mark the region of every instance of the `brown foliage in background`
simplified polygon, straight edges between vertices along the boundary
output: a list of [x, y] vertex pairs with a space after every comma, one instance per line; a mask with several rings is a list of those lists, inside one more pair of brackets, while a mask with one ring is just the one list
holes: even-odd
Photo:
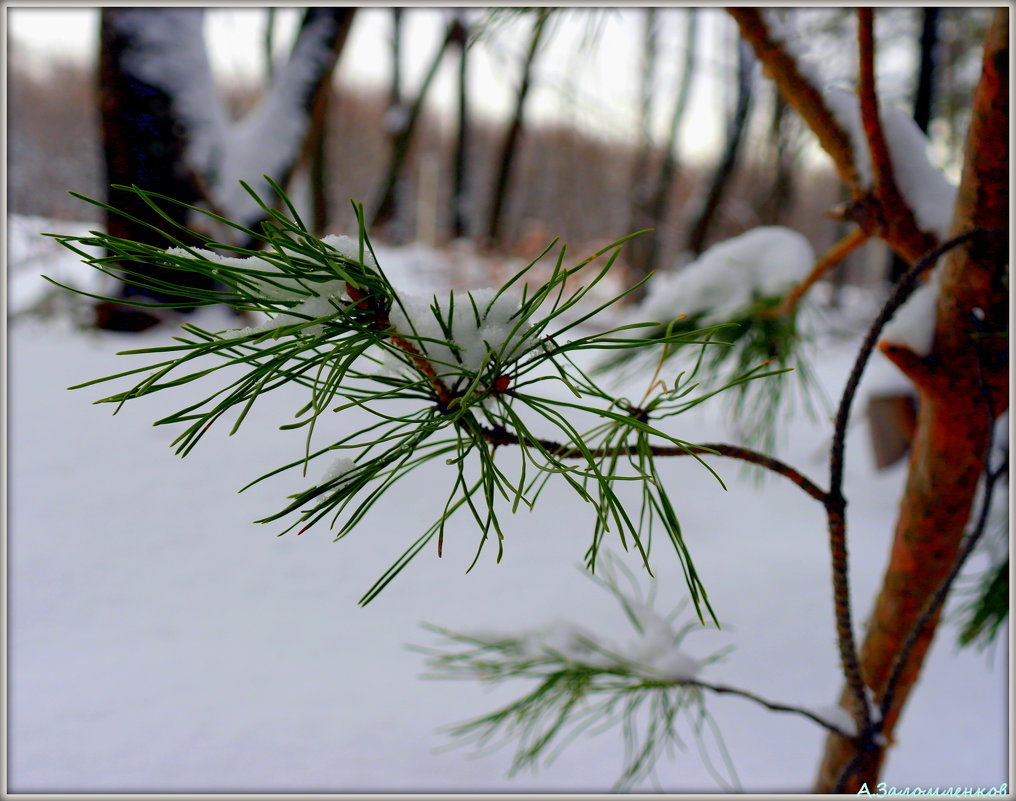
[[[97, 198], [105, 197], [95, 74], [83, 66], [58, 61], [43, 71], [28, 69], [12, 52], [8, 73], [9, 213], [99, 222], [99, 210], [67, 195], [69, 189]], [[568, 127], [543, 125], [530, 128], [522, 143], [507, 203], [505, 222], [506, 240], [514, 251], [536, 232], [545, 232], [547, 239], [556, 236], [578, 247], [627, 235], [634, 145], [606, 140]], [[387, 99], [381, 90], [371, 94], [339, 83], [328, 114], [327, 145], [330, 168], [328, 202], [333, 215], [329, 228], [345, 232], [356, 226], [349, 200], [371, 202], [388, 162], [388, 140], [383, 134]], [[720, 212], [712, 241], [718, 241], [758, 225], [778, 222], [803, 232], [820, 251], [837, 239], [836, 227], [819, 213], [836, 203], [838, 189], [835, 177], [821, 170], [797, 173], [793, 196], [781, 220], [773, 221], [765, 211], [772, 179], [763, 153], [749, 153]], [[404, 185], [405, 229], [443, 244], [450, 235], [450, 197], [454, 130], [434, 114], [425, 112], [409, 156]], [[476, 236], [487, 209], [501, 127], [489, 121], [476, 121], [471, 143], [470, 234]], [[689, 206], [712, 165], [682, 165], [675, 183], [662, 242], [664, 266], [676, 260]], [[223, 86], [229, 107], [238, 115], [257, 101], [258, 91], [254, 86]], [[419, 231], [417, 209], [423, 204], [436, 204], [434, 229]], [[291, 189], [299, 202], [307, 197], [306, 173], [297, 174]], [[429, 188], [425, 176], [428, 171], [437, 178]], [[662, 162], [661, 152], [652, 156], [654, 166]]]

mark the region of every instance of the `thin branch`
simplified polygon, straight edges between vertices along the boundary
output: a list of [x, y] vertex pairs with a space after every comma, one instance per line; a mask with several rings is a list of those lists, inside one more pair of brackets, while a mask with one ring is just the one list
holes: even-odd
[[[724, 444], [703, 444], [689, 447], [669, 446], [650, 446], [649, 451], [653, 456], [666, 457], [717, 455], [748, 462], [786, 477], [812, 497], [822, 503], [826, 503], [827, 493], [795, 468], [776, 459], [746, 448]], [[565, 459], [584, 457], [587, 453], [595, 458], [610, 456], [631, 456], [642, 453], [636, 445], [630, 445], [624, 448], [589, 449], [585, 452], [573, 447], [549, 440], [537, 439], [537, 443], [550, 453]], [[490, 429], [481, 426], [481, 430], [488, 441], [495, 445], [516, 445], [520, 443], [518, 436], [509, 432]]]
[[888, 193], [898, 195], [893, 175], [893, 168], [885, 135], [879, 113], [874, 62], [874, 10], [870, 7], [857, 8], [858, 22], [859, 69], [858, 91], [862, 124], [871, 157], [874, 192], [883, 200]]
[[780, 91], [817, 137], [822, 147], [830, 156], [841, 179], [853, 193], [861, 192], [861, 180], [855, 165], [855, 156], [850, 136], [842, 127], [826, 104], [818, 87], [813, 86], [808, 78], [802, 73], [796, 60], [788, 51], [783, 43], [772, 34], [760, 8], [732, 7], [726, 10], [737, 22], [743, 38], [751, 44], [768, 77], [774, 81]]
[[833, 571], [834, 599], [838, 643], [846, 679], [855, 697], [862, 731], [871, 729], [871, 717], [854, 636], [850, 606], [845, 515], [846, 501], [842, 493], [845, 447], [845, 436], [851, 408], [864, 369], [875, 347], [882, 330], [899, 307], [905, 302], [925, 270], [929, 269], [944, 253], [986, 232], [982, 229], [975, 229], [952, 239], [934, 249], [909, 270], [900, 280], [873, 323], [861, 347], [843, 393], [837, 412], [830, 458], [830, 487], [826, 504]]
[[751, 692], [724, 685], [707, 683], [699, 680], [688, 680], [677, 683], [683, 686], [696, 687], [709, 690], [718, 694], [730, 694], [750, 700], [772, 711], [793, 713], [804, 716], [833, 733], [851, 740], [852, 736], [834, 724], [822, 718], [806, 708], [769, 701]]
[[[892, 249], [909, 263], [913, 263], [939, 243], [934, 234], [920, 229], [910, 208], [893, 182], [876, 186], [874, 192], [864, 185], [856, 165], [857, 154], [851, 137], [828, 107], [819, 87], [812, 85], [799, 66], [797, 60], [780, 37], [770, 29], [761, 9], [734, 7], [726, 10], [738, 22], [743, 38], [752, 45], [765, 73], [818, 139], [821, 146], [832, 159], [837, 173], [852, 195], [846, 211], [848, 217], [873, 235], [881, 236]], [[888, 158], [888, 150], [883, 144], [881, 152]]]
[[[436, 399], [442, 406], [447, 407], [453, 402], [455, 398], [452, 392], [437, 374], [432, 365], [423, 355], [417, 347], [398, 333], [390, 333], [389, 338], [395, 346], [402, 350], [410, 357], [417, 369], [427, 377], [434, 391]], [[362, 306], [369, 302], [369, 295], [362, 290], [347, 283], [346, 290], [354, 306]], [[390, 321], [386, 315], [379, 312], [371, 322], [373, 327], [383, 329], [390, 327]]]
[[807, 277], [790, 291], [782, 303], [766, 315], [774, 317], [785, 315], [793, 311], [799, 301], [822, 277], [871, 238], [869, 234], [861, 228], [855, 228], [823, 254], [816, 262], [812, 270]]

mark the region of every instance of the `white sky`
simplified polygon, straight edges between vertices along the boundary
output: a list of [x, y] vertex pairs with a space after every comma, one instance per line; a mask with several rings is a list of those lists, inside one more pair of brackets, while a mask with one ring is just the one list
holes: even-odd
[[[606, 135], [630, 138], [636, 134], [641, 48], [642, 10], [627, 8], [573, 8], [560, 17], [551, 39], [536, 65], [536, 81], [529, 101], [532, 116], [547, 120], [573, 119], [580, 127]], [[8, 43], [38, 64], [60, 57], [94, 64], [97, 53], [99, 10], [93, 7], [7, 7]], [[518, 20], [498, 28], [491, 43], [475, 50], [470, 100], [476, 113], [500, 117], [510, 108], [520, 60], [528, 39], [529, 20]], [[220, 76], [262, 74], [264, 67], [262, 44], [267, 15], [264, 8], [217, 7], [209, 12], [206, 30], [214, 66]], [[716, 61], [723, 13], [719, 8], [700, 11], [699, 47], [714, 55], [701, 57], [699, 68], [710, 80], [696, 82], [681, 145], [687, 155], [714, 150], [720, 135], [723, 97], [713, 76], [721, 68]], [[388, 45], [391, 29], [391, 13], [387, 7], [369, 7], [359, 10], [338, 71], [343, 80], [355, 85], [386, 87], [390, 68]], [[405, 85], [412, 94], [430, 58], [445, 20], [445, 10], [409, 6], [404, 17]], [[658, 80], [664, 89], [659, 96], [672, 102], [678, 69], [683, 59], [683, 10], [663, 7], [659, 14], [660, 34]], [[431, 100], [437, 108], [451, 109], [454, 100], [455, 62], [449, 57], [437, 75]], [[298, 8], [282, 8], [277, 12], [276, 51], [281, 57], [288, 49], [300, 15]], [[670, 104], [658, 109], [656, 127], [662, 136]], [[581, 46], [595, 28], [599, 32], [593, 47]]]

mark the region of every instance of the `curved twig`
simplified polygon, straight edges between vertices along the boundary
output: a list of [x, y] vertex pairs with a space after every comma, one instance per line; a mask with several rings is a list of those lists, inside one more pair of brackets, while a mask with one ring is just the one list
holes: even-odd
[[909, 296], [924, 272], [935, 264], [938, 258], [950, 250], [988, 232], [984, 229], [975, 229], [953, 238], [931, 251], [902, 276], [870, 328], [859, 351], [838, 407], [830, 456], [830, 486], [826, 505], [833, 570], [834, 601], [839, 649], [846, 679], [855, 697], [861, 731], [871, 730], [871, 715], [854, 635], [850, 605], [846, 538], [845, 499], [842, 492], [845, 449], [845, 436], [851, 408], [863, 371], [869, 360], [883, 328]]
[[801, 299], [823, 276], [871, 238], [869, 234], [860, 227], [856, 227], [834, 245], [817, 260], [808, 276], [791, 290], [781, 304], [769, 312], [765, 313], [765, 316], [777, 317], [790, 313]]
[[719, 684], [714, 684], [697, 680], [685, 680], [677, 683], [683, 686], [690, 686], [709, 690], [718, 694], [726, 694], [735, 695], [757, 703], [772, 711], [794, 713], [807, 718], [833, 733], [848, 739], [852, 739], [852, 735], [808, 709], [802, 707], [769, 701], [753, 693], [737, 688]]
[[[649, 451], [653, 456], [666, 457], [717, 455], [744, 461], [774, 472], [787, 478], [813, 498], [824, 504], [827, 500], [827, 493], [811, 480], [795, 468], [770, 456], [739, 446], [709, 443], [685, 447], [675, 446], [650, 446]], [[608, 456], [632, 456], [640, 452], [636, 446], [630, 445], [624, 448], [590, 449], [584, 452], [571, 446], [545, 439], [536, 439], [537, 443], [547, 451], [561, 458], [579, 458], [589, 454], [596, 458]], [[520, 441], [517, 435], [504, 431], [491, 429], [481, 426], [480, 428], [488, 442], [497, 445], [517, 445]]]
[[870, 7], [857, 8], [858, 24], [859, 67], [858, 91], [861, 120], [871, 159], [873, 188], [877, 196], [884, 202], [892, 195], [902, 200], [896, 186], [887, 141], [879, 113], [874, 62], [874, 9]]

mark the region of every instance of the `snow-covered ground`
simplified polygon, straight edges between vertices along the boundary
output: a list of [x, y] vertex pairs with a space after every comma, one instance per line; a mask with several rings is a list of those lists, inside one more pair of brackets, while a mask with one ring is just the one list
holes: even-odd
[[[238, 496], [241, 485], [301, 452], [301, 434], [276, 430], [297, 409], [300, 392], [278, 391], [262, 400], [234, 438], [214, 431], [182, 462], [168, 448], [177, 432], [150, 423], [189, 400], [186, 392], [163, 393], [128, 404], [117, 416], [90, 402], [111, 393], [113, 384], [67, 392], [67, 386], [145, 363], [144, 357], [117, 357], [115, 351], [165, 343], [169, 330], [129, 336], [78, 330], [66, 318], [16, 314], [9, 328], [8, 791], [13, 792], [606, 792], [618, 777], [623, 759], [619, 732], [578, 738], [541, 772], [506, 778], [512, 751], [445, 750], [440, 727], [487, 712], [524, 689], [510, 684], [491, 692], [468, 683], [420, 680], [424, 664], [405, 644], [435, 644], [422, 620], [459, 631], [537, 627], [565, 619], [623, 641], [627, 628], [614, 600], [577, 571], [591, 532], [591, 515], [568, 489], [550, 485], [535, 510], [509, 520], [503, 561], [490, 548], [467, 576], [477, 539], [469, 518], [456, 518], [440, 558], [429, 548], [366, 609], [357, 599], [432, 519], [453, 475], [430, 467], [405, 480], [348, 538], [335, 544], [323, 527], [279, 539], [276, 526], [253, 525], [304, 483], [288, 473]], [[737, 647], [722, 663], [705, 667], [703, 679], [740, 686], [774, 700], [818, 708], [834, 703], [839, 687], [824, 519], [821, 507], [788, 482], [770, 477], [760, 487], [731, 462], [713, 461], [729, 485], [726, 492], [690, 458], [660, 464], [698, 568], [725, 630], [691, 635], [683, 647], [701, 658], [730, 643]], [[993, 656], [955, 647], [955, 628], [942, 628], [887, 762], [884, 779], [895, 787], [991, 787], [1008, 781], [1007, 637], [1004, 632]], [[770, 713], [741, 699], [708, 699], [745, 791], [807, 791], [823, 744], [823, 731], [801, 717]], [[862, 622], [882, 577], [904, 466], [875, 473], [861, 416], [849, 434], [846, 480], [855, 615]], [[28, 234], [67, 225], [14, 219], [9, 244], [9, 316], [39, 303], [39, 270], [73, 281], [88, 281], [69, 257]], [[800, 415], [789, 422], [780, 456], [825, 485], [829, 424]], [[378, 252], [384, 269], [416, 290], [443, 285], [446, 256], [415, 248]], [[658, 766], [659, 788], [666, 792], [713, 791], [716, 786], [690, 737], [687, 750]], [[728, 436], [721, 403], [704, 405], [669, 422], [676, 436], [693, 441], [722, 441]], [[824, 341], [815, 367], [831, 398], [839, 395], [857, 340]], [[654, 553], [662, 612], [686, 595], [677, 560], [659, 544]], [[208, 328], [239, 325], [211, 310], [195, 320]], [[345, 413], [331, 423], [337, 433], [357, 426], [357, 413]], [[891, 380], [892, 367], [882, 364], [870, 381]]]

